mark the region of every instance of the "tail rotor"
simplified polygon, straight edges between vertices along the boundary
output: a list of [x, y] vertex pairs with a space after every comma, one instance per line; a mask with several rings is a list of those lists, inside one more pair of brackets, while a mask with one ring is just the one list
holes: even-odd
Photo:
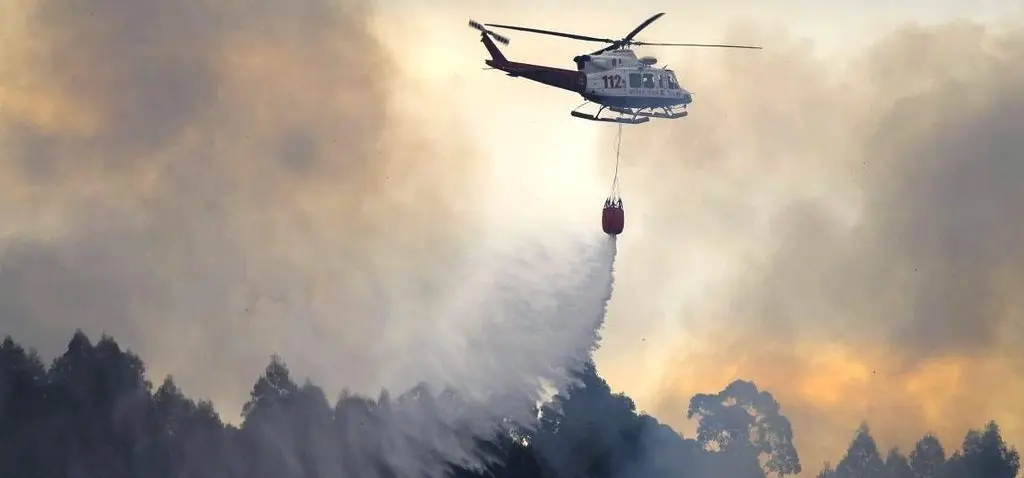
[[468, 23], [470, 27], [480, 31], [484, 34], [488, 35], [496, 41], [504, 45], [508, 45], [511, 41], [506, 37], [496, 33], [488, 29], [478, 22], [470, 19]]

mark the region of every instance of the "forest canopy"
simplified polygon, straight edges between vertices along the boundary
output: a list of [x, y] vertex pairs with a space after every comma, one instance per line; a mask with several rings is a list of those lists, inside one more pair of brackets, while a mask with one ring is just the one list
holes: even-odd
[[[147, 377], [144, 361], [106, 335], [94, 343], [83, 331], [76, 331], [64, 353], [47, 366], [35, 351], [24, 348], [8, 335], [0, 346], [0, 476], [44, 478], [71, 477], [247, 477], [257, 478], [398, 477], [410, 474], [394, 467], [388, 456], [395, 446], [395, 436], [381, 430], [396, 419], [397, 403], [426, 413], [459, 404], [457, 395], [420, 386], [393, 398], [386, 390], [376, 399], [343, 392], [332, 404], [320, 387], [310, 382], [296, 383], [283, 359], [274, 356], [253, 386], [239, 426], [224, 423], [210, 401], [187, 398], [169, 375], [155, 389]], [[757, 478], [806, 474], [794, 444], [794, 431], [775, 397], [749, 381], [736, 380], [719, 392], [694, 395], [685, 414], [698, 424], [696, 436], [687, 438], [638, 410], [629, 396], [613, 393], [590, 362], [578, 375], [579, 383], [540, 408], [541, 423], [535, 430], [516, 430], [477, 446], [494, 458], [486, 469], [467, 469], [454, 462], [447, 468], [451, 477], [464, 478], [490, 476], [508, 478], [614, 477]], [[927, 432], [907, 454], [896, 448], [880, 451], [865, 423], [855, 433], [846, 453], [833, 464], [824, 463], [818, 478], [1014, 478], [1020, 470], [1019, 454], [1005, 442], [995, 421], [967, 432], [961, 444], [945, 445]]]

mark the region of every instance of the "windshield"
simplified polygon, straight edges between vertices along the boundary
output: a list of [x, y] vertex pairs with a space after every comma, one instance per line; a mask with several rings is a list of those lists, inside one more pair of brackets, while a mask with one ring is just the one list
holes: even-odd
[[664, 76], [667, 81], [667, 87], [670, 89], [680, 89], [674, 73], [670, 70], [667, 70]]

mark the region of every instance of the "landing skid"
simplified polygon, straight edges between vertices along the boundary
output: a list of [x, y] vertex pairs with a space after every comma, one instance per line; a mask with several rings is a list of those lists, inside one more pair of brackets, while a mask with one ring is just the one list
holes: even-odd
[[664, 107], [658, 108], [659, 112], [654, 108], [644, 108], [636, 109], [613, 107], [609, 106], [608, 109], [622, 115], [629, 115], [650, 118], [676, 119], [688, 116], [688, 113], [685, 109], [679, 110], [668, 107]]
[[[584, 106], [591, 102], [587, 101], [582, 104], [570, 113], [574, 117], [593, 121], [604, 122], [610, 122], [628, 124], [640, 124], [648, 122], [651, 118], [674, 119], [685, 117], [689, 114], [685, 109], [680, 110], [670, 107], [627, 108], [602, 105], [598, 110], [597, 114], [593, 115], [577, 111]], [[601, 117], [600, 115], [606, 109], [618, 114], [618, 116], [612, 117]]]
[[613, 117], [597, 117], [597, 116], [579, 112], [575, 110], [570, 112], [570, 114], [575, 117], [588, 120], [602, 122], [608, 122], [628, 124], [641, 124], [649, 121], [651, 119], [647, 117], [631, 118], [623, 116]]
[[613, 117], [600, 117], [601, 113], [608, 107], [602, 105], [595, 115], [580, 112], [579, 109], [591, 102], [587, 101], [582, 104], [574, 110], [570, 112], [571, 116], [592, 121], [603, 122], [609, 122], [625, 124], [640, 124], [648, 122], [651, 118], [647, 117], [637, 117], [637, 115], [631, 115], [616, 111], [621, 115]]

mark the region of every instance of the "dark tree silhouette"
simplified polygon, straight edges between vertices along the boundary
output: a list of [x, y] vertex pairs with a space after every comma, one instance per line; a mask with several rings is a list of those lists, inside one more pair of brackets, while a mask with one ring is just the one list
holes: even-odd
[[870, 430], [867, 424], [863, 423], [857, 431], [855, 436], [848, 448], [845, 455], [835, 468], [835, 478], [866, 478], [882, 476], [884, 465], [875, 441], [870, 434]]
[[998, 425], [993, 421], [987, 424], [983, 431], [971, 430], [966, 435], [960, 451], [955, 452], [949, 461], [949, 478], [968, 478], [972, 476], [983, 476], [987, 478], [1015, 478], [1020, 470], [1020, 458], [1016, 449], [1007, 445], [1003, 440]]
[[[540, 408], [541, 422], [537, 430], [512, 429], [472, 443], [459, 422], [430, 423], [430, 416], [457, 417], [464, 404], [453, 390], [434, 391], [422, 384], [393, 398], [386, 390], [375, 400], [343, 392], [332, 407], [322, 390], [308, 381], [299, 386], [282, 359], [274, 356], [255, 382], [238, 428], [223, 423], [210, 402], [187, 398], [169, 375], [154, 392], [141, 359], [105, 335], [95, 344], [81, 331], [75, 332], [66, 349], [48, 368], [33, 351], [24, 349], [8, 336], [0, 345], [0, 477], [81, 478], [101, 476], [105, 478], [393, 478], [422, 475], [416, 456], [424, 438], [400, 434], [402, 421], [417, 416], [428, 435], [458, 449], [473, 450], [494, 458], [485, 469], [469, 469], [465, 461], [439, 465], [455, 478], [666, 478], [765, 477], [765, 473], [794, 474], [800, 469], [791, 429], [772, 396], [749, 382], [736, 381], [717, 394], [694, 396], [688, 413], [699, 420], [698, 437], [687, 438], [637, 410], [629, 396], [613, 393], [591, 362], [578, 374], [579, 384]], [[970, 431], [948, 461], [940, 441], [930, 434], [921, 439], [908, 459], [893, 448], [883, 463], [866, 425], [861, 427], [842, 460], [818, 473], [818, 478], [1014, 478], [1020, 467], [1018, 452], [1004, 441], [994, 421], [980, 431]], [[412, 450], [412, 462], [395, 462], [395, 450]]]
[[542, 410], [543, 426], [532, 438], [532, 442], [542, 454], [544, 463], [561, 476], [570, 476], [573, 470], [579, 470], [589, 476], [612, 476], [617, 463], [622, 462], [626, 454], [635, 453], [640, 426], [632, 400], [622, 394], [614, 395], [606, 383], [597, 374], [593, 363], [588, 363], [582, 375], [582, 383], [578, 386], [571, 388], [567, 397], [558, 397]]
[[49, 466], [48, 458], [43, 452], [48, 435], [43, 424], [47, 419], [46, 386], [46, 372], [42, 362], [35, 353], [26, 351], [8, 336], [0, 346], [0, 476], [18, 476], [25, 468], [42, 472]]
[[937, 437], [931, 433], [928, 433], [916, 443], [915, 448], [911, 453], [909, 457], [909, 463], [915, 478], [946, 478], [946, 452]]
[[[955, 451], [947, 460], [945, 450], [937, 437], [930, 433], [921, 438], [916, 444], [908, 459], [895, 448], [891, 449], [880, 472], [861, 476], [879, 476], [885, 478], [1015, 478], [1020, 470], [1019, 454], [1014, 448], [1003, 441], [997, 423], [989, 422], [983, 431], [972, 430], [967, 433], [960, 450]], [[838, 469], [833, 469], [826, 463], [825, 468], [819, 473], [818, 478], [836, 478], [841, 474]], [[863, 448], [870, 448], [864, 440]]]
[[913, 471], [911, 468], [907, 457], [902, 454], [898, 448], [894, 447], [890, 449], [886, 458], [882, 474], [882, 478], [913, 478]]
[[730, 474], [739, 477], [763, 475], [760, 462], [761, 455], [768, 455], [764, 470], [782, 476], [801, 473], [802, 469], [797, 452], [793, 444], [793, 432], [789, 420], [781, 414], [781, 407], [770, 393], [758, 390], [752, 382], [736, 380], [717, 394], [699, 394], [691, 400], [687, 416], [692, 419], [697, 417], [699, 425], [697, 440], [707, 449], [718, 453], [723, 465], [731, 468]]

